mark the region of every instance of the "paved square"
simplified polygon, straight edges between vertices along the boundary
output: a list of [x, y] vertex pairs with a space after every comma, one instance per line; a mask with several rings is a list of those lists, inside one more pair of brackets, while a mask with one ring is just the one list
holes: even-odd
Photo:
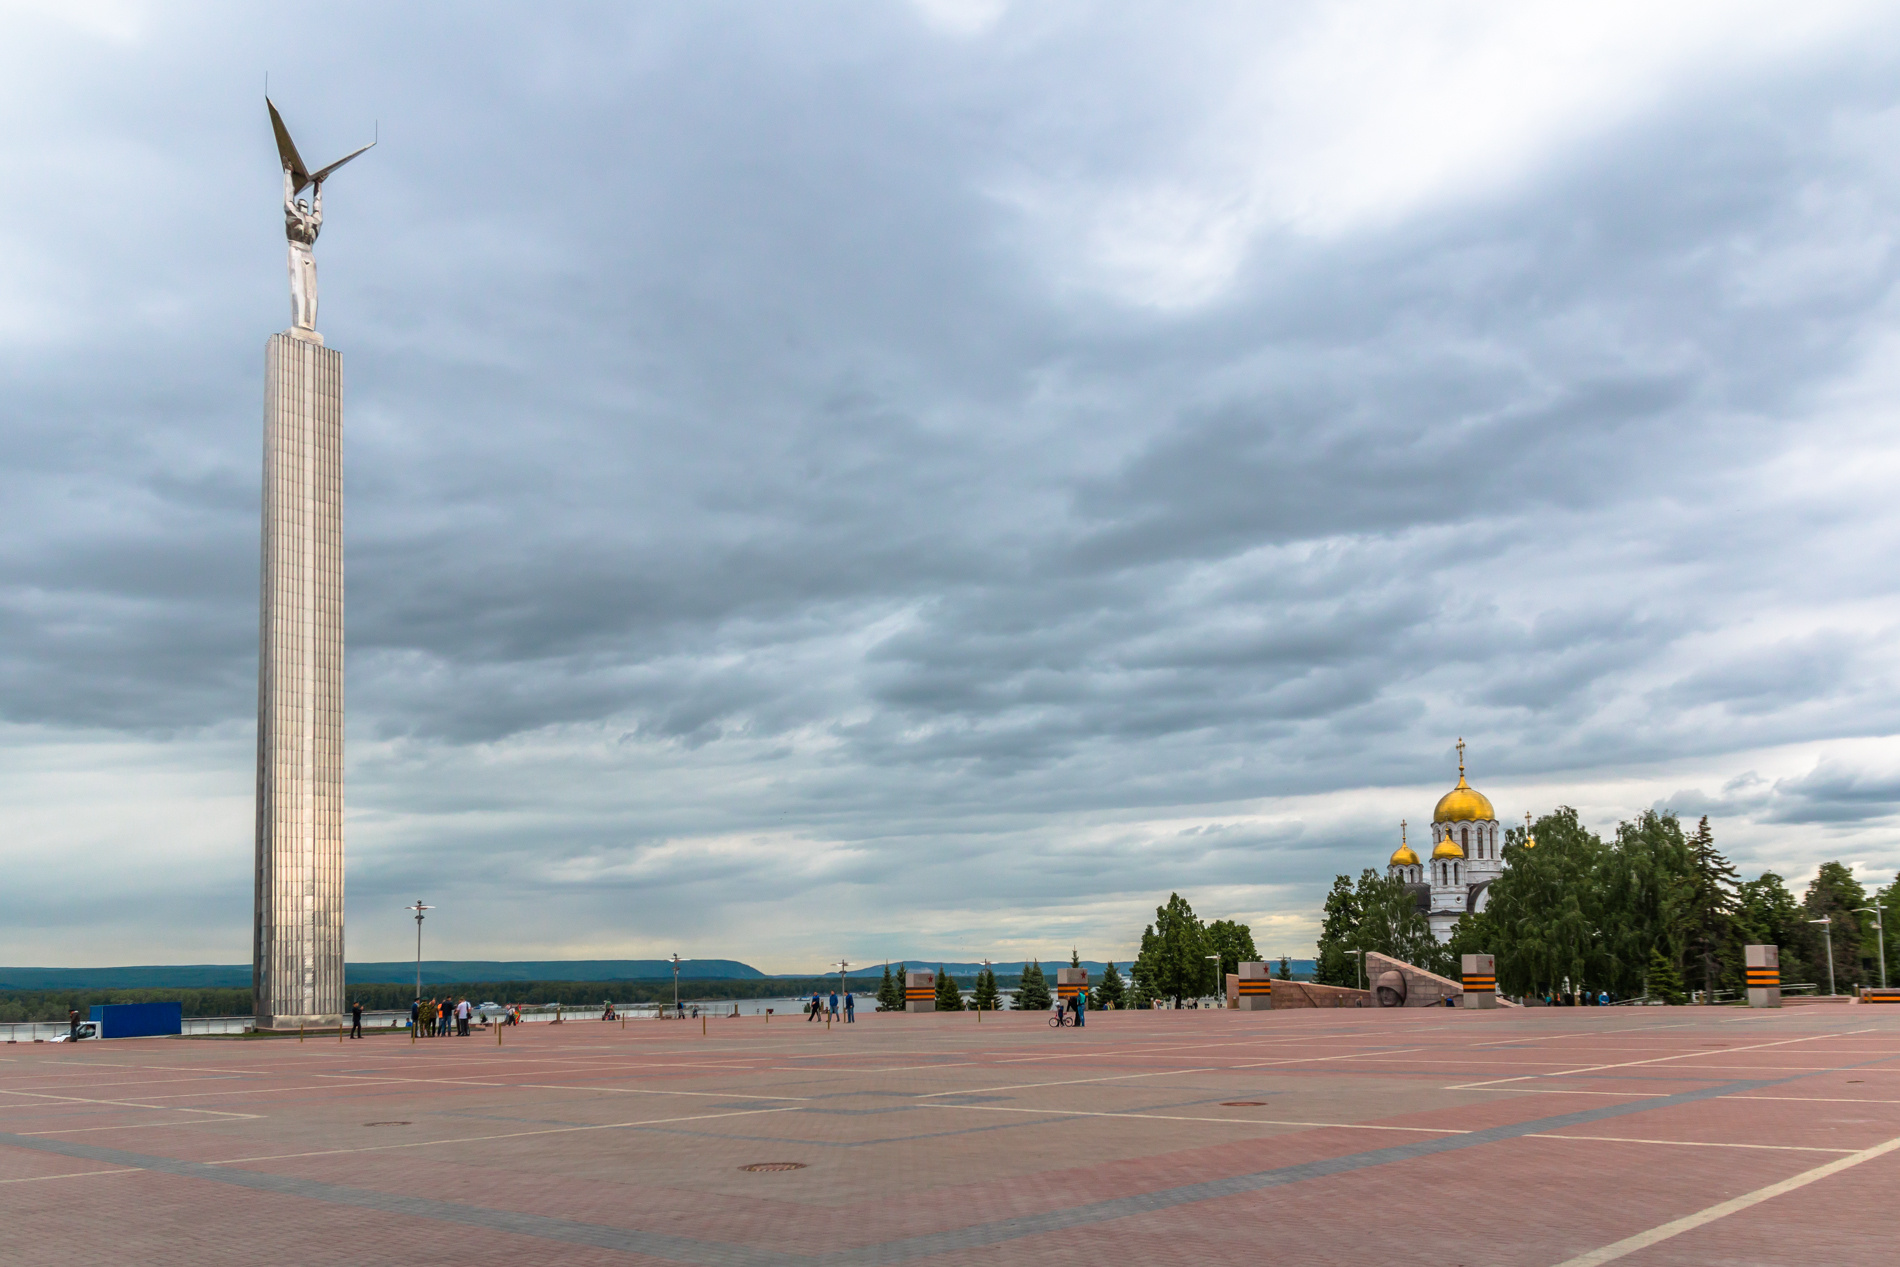
[[1886, 1261], [1892, 1237], [1883, 1217], [1900, 1178], [1900, 1015], [1870, 1007], [1818, 1003], [1774, 1012], [1697, 1008], [1093, 1013], [1085, 1030], [1050, 1030], [1043, 1015], [862, 1015], [853, 1026], [761, 1019], [540, 1025], [446, 1039], [164, 1040], [0, 1046], [0, 1240], [9, 1263], [520, 1263], [872, 1264], [1121, 1263], [1740, 1264]]

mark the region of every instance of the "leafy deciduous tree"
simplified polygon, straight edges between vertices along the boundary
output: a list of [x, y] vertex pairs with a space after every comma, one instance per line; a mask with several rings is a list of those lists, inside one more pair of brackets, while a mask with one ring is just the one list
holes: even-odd
[[1218, 954], [1220, 979], [1223, 989], [1226, 974], [1236, 973], [1241, 962], [1258, 962], [1260, 958], [1248, 925], [1224, 919], [1210, 922], [1205, 928], [1206, 946], [1204, 954]]
[[1865, 983], [1871, 976], [1863, 959], [1860, 917], [1855, 910], [1868, 905], [1865, 889], [1854, 878], [1850, 869], [1836, 860], [1822, 864], [1808, 890], [1803, 903], [1808, 922], [1827, 918], [1830, 922], [1827, 934], [1812, 923], [1805, 925], [1807, 936], [1806, 948], [1812, 963], [1818, 965], [1817, 984], [1827, 979], [1827, 949], [1831, 941], [1836, 987], [1844, 990]]
[[1210, 974], [1205, 929], [1186, 900], [1172, 892], [1167, 903], [1157, 908], [1155, 922], [1147, 927], [1142, 936], [1140, 953], [1130, 972], [1137, 984], [1153, 997], [1170, 998], [1178, 1005], [1182, 998], [1198, 996], [1203, 991]]

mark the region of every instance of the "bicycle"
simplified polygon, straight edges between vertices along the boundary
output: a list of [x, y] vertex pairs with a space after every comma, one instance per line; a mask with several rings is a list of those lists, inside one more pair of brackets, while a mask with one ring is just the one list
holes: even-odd
[[1075, 1023], [1070, 1012], [1066, 1009], [1051, 1016], [1048, 1023], [1051, 1027], [1073, 1026]]

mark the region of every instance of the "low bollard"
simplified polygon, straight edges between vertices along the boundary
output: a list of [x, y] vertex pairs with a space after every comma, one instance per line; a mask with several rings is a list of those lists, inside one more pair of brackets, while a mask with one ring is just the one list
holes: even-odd
[[1462, 1002], [1464, 1007], [1476, 1009], [1494, 1009], [1498, 1007], [1496, 987], [1495, 955], [1475, 953], [1463, 955], [1461, 962], [1462, 983], [1464, 991]]
[[299, 1039], [300, 1043], [304, 1041], [305, 1034], [304, 1033], [305, 1027], [303, 1023], [300, 1023], [299, 1032]]
[[1235, 1010], [1248, 1011], [1269, 1011], [1273, 1009], [1272, 994], [1272, 983], [1269, 966], [1265, 961], [1248, 961], [1237, 964]]
[[1778, 956], [1780, 951], [1777, 945], [1751, 944], [1745, 946], [1745, 986], [1748, 1005], [1752, 1008], [1781, 1008], [1781, 994]]

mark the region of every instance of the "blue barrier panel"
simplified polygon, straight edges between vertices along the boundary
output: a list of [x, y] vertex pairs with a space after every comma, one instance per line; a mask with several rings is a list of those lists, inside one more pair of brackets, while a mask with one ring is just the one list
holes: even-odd
[[182, 1002], [154, 1002], [135, 1004], [91, 1005], [89, 1019], [99, 1023], [99, 1037], [104, 1038], [124, 1038], [182, 1034]]

